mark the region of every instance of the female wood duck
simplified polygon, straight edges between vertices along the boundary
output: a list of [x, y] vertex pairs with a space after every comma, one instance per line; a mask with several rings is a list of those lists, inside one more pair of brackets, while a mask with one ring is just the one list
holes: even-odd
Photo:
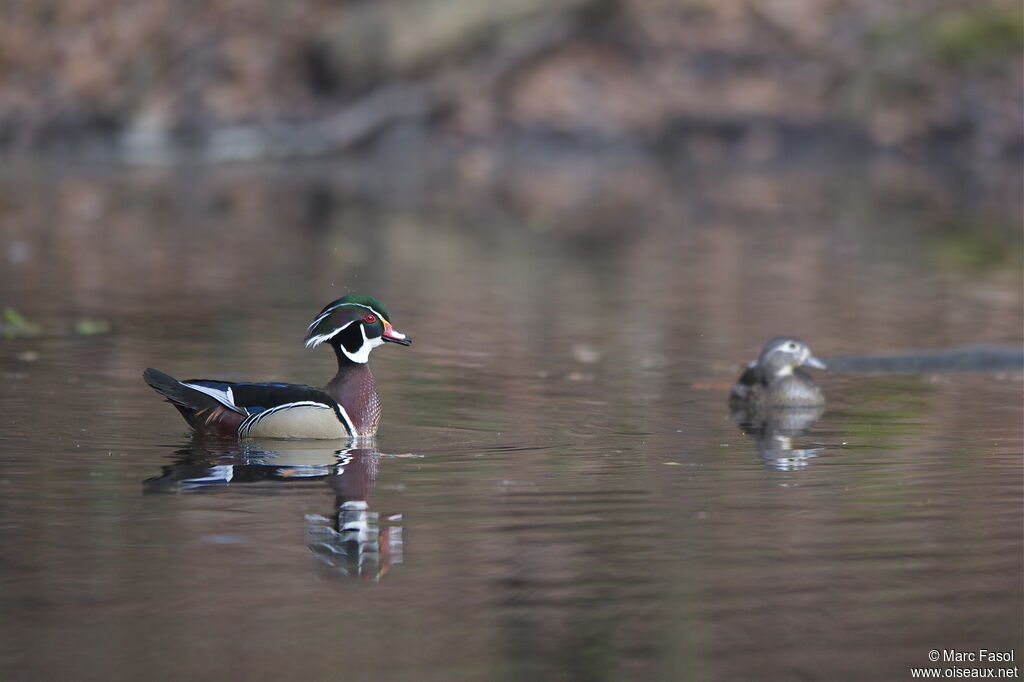
[[825, 404], [824, 396], [808, 374], [798, 368], [803, 365], [826, 370], [826, 365], [812, 354], [807, 345], [798, 339], [789, 337], [777, 337], [767, 342], [756, 361], [750, 363], [731, 390], [729, 403], [762, 405], [768, 407], [812, 407]]
[[246, 437], [327, 439], [374, 436], [380, 420], [380, 404], [374, 378], [367, 364], [371, 350], [387, 342], [410, 346], [412, 339], [391, 327], [386, 309], [372, 297], [350, 295], [336, 300], [324, 307], [309, 326], [305, 342], [307, 349], [326, 343], [334, 349], [339, 370], [323, 390], [301, 384], [234, 382], [211, 380], [180, 381], [151, 367], [144, 372], [145, 381], [174, 405], [197, 433]]

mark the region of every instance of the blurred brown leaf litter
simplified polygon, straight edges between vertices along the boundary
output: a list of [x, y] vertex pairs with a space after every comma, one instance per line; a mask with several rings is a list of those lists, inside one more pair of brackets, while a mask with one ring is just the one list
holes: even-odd
[[987, 161], [1021, 153], [1024, 11], [1017, 1], [776, 0], [300, 0], [293, 2], [225, 0], [186, 4], [175, 0], [43, 0], [6, 4], [0, 28], [0, 150], [22, 153], [91, 150], [144, 161], [163, 159], [176, 148], [201, 148], [210, 160], [326, 155], [347, 150], [395, 131], [419, 131], [432, 141], [489, 143], [525, 132], [587, 140], [625, 140], [650, 149], [676, 139], [695, 159], [713, 160], [731, 152], [757, 160], [774, 158], [809, 133], [827, 139], [838, 131], [862, 146], [913, 152], [940, 144], [959, 157]]

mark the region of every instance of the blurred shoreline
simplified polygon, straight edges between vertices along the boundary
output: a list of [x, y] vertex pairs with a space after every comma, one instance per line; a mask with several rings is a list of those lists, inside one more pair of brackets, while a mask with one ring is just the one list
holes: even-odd
[[242, 4], [219, 0], [200, 6], [161, 0], [140, 5], [122, 0], [44, 1], [10, 6], [0, 29], [0, 153], [7, 162], [32, 157], [156, 165], [349, 157], [395, 158], [460, 157], [469, 149], [481, 156], [507, 156], [506, 150], [589, 151], [688, 158], [695, 164], [780, 162], [796, 157], [851, 159], [879, 154], [916, 162], [980, 168], [990, 164], [1020, 165], [1024, 155], [1024, 11], [1015, 1], [914, 0], [907, 2], [812, 0], [794, 3], [733, 0], [425, 0], [255, 2]]

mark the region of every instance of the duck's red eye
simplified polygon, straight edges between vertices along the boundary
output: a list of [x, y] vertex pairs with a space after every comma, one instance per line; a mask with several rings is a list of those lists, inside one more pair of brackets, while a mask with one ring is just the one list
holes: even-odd
[[374, 314], [370, 313], [369, 313], [365, 315], [363, 319], [365, 323], [371, 324], [375, 322], [377, 318]]

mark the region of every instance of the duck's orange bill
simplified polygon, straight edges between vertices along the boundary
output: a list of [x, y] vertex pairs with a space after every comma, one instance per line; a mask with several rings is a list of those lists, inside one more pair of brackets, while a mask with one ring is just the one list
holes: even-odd
[[383, 341], [396, 343], [407, 346], [411, 345], [412, 341], [411, 337], [407, 336], [399, 331], [394, 329], [390, 323], [385, 320], [384, 323], [384, 332], [382, 336]]

